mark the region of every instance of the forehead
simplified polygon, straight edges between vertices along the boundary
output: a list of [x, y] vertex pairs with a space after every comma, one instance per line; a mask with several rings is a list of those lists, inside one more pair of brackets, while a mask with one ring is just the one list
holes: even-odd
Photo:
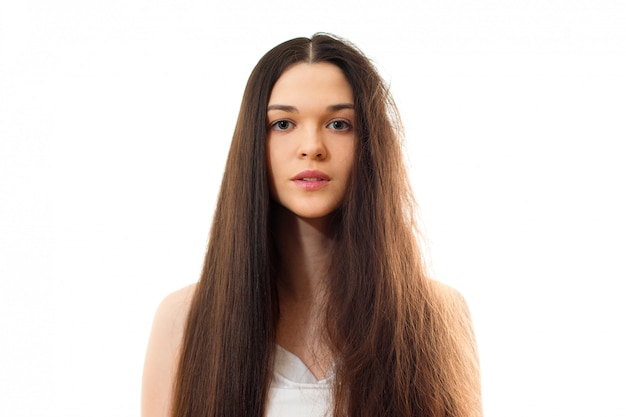
[[271, 92], [268, 104], [303, 105], [312, 105], [316, 103], [325, 105], [332, 104], [353, 102], [353, 91], [345, 76], [339, 67], [329, 63], [298, 63], [285, 70], [277, 80]]

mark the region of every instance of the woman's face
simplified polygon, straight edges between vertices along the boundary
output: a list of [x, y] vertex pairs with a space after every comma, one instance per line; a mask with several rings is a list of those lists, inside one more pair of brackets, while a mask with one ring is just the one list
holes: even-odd
[[289, 68], [279, 77], [270, 94], [267, 116], [268, 127], [267, 142], [267, 157], [271, 195], [275, 201], [302, 218], [320, 218], [328, 215], [340, 206], [346, 193], [347, 183], [353, 164], [355, 144], [355, 114], [352, 88], [339, 68], [329, 63], [299, 63]]

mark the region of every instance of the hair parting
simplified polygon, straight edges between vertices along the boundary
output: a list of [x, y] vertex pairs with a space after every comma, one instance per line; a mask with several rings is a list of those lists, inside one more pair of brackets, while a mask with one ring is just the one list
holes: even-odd
[[429, 279], [420, 252], [414, 215], [416, 208], [405, 171], [401, 146], [402, 126], [389, 91], [370, 60], [351, 43], [328, 34], [317, 34], [310, 38], [297, 38], [278, 45], [261, 58], [247, 82], [226, 165], [201, 276], [191, 307], [181, 350], [171, 413], [173, 417], [220, 417], [263, 416], [272, 376], [276, 321], [280, 313], [273, 273], [276, 259], [271, 224], [272, 207], [267, 177], [265, 153], [267, 102], [275, 82], [286, 69], [297, 63], [329, 62], [340, 68], [353, 89], [358, 143], [345, 203], [335, 212], [335, 243], [328, 276], [326, 310], [322, 312], [329, 344], [336, 359], [333, 392], [333, 416], [383, 416], [476, 417], [481, 415], [480, 390], [469, 382], [479, 373], [471, 322], [462, 298], [455, 292]]

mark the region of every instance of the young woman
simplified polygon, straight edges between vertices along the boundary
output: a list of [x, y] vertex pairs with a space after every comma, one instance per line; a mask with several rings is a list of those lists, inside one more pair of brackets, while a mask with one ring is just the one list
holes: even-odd
[[329, 35], [290, 40], [272, 49], [259, 61], [248, 81], [230, 149], [200, 282], [168, 296], [157, 310], [145, 363], [142, 401], [143, 417], [256, 416], [384, 416], [473, 417], [482, 415], [478, 363], [471, 323], [464, 300], [457, 292], [426, 277], [417, 242], [413, 203], [401, 152], [399, 123], [388, 89], [368, 59], [355, 46]]

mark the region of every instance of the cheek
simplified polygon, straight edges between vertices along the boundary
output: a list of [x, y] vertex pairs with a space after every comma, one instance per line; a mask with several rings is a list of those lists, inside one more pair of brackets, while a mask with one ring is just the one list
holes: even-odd
[[355, 156], [355, 141], [351, 141], [350, 143], [346, 144], [342, 150], [343, 162], [344, 167], [347, 172], [351, 172], [354, 164]]
[[274, 178], [275, 170], [278, 165], [277, 160], [275, 147], [272, 145], [272, 141], [267, 141], [266, 148], [266, 161], [268, 177], [270, 180]]
[[268, 155], [267, 162], [267, 183], [269, 187], [270, 196], [272, 200], [276, 201], [277, 199], [277, 195], [275, 177], [275, 173], [272, 167], [272, 165], [270, 157]]
[[276, 139], [269, 137], [266, 143], [266, 160], [268, 161], [268, 165], [273, 164], [275, 168], [280, 166], [281, 159], [283, 161], [288, 150], [286, 146], [285, 141], [281, 141], [280, 138]]
[[272, 145], [271, 141], [268, 141], [266, 147], [266, 158], [267, 180], [269, 187], [270, 193], [270, 197], [275, 201], [278, 199], [277, 184], [276, 178], [281, 178], [281, 168], [284, 164], [281, 163], [280, 154], [278, 151], [277, 147]]

